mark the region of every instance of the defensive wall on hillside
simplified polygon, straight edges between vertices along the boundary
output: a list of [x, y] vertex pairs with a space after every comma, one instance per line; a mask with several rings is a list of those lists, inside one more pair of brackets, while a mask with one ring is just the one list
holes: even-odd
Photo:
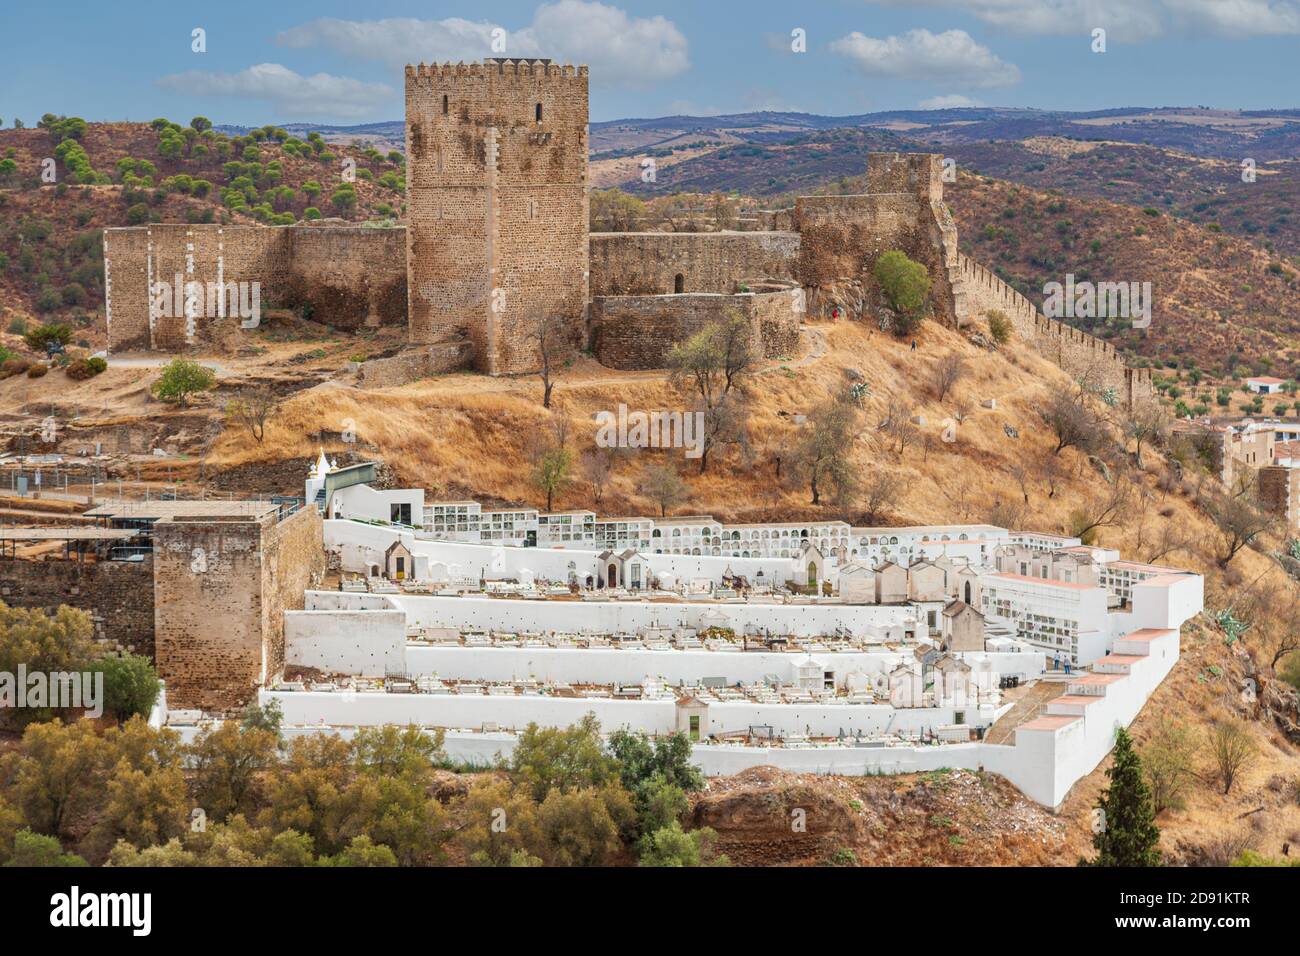
[[752, 351], [769, 359], [797, 355], [799, 330], [803, 317], [802, 299], [794, 289], [768, 292], [731, 294], [701, 293], [668, 296], [642, 295], [598, 297], [592, 301], [590, 317], [592, 347], [597, 360], [609, 367], [628, 370], [663, 368], [673, 344], [684, 340], [711, 324], [737, 316], [749, 324]]
[[[345, 330], [406, 323], [405, 229], [350, 226], [229, 226], [202, 224], [156, 224], [104, 230], [106, 309], [109, 351], [150, 350], [176, 352], [210, 340], [222, 322], [237, 323], [238, 283], [259, 283], [260, 309], [305, 307], [314, 320]], [[162, 283], [174, 294], [177, 276], [181, 276], [182, 300], [178, 305], [175, 295], [160, 295]], [[184, 300], [191, 283], [197, 283], [198, 296], [192, 301]]]
[[1152, 389], [1150, 369], [1130, 369], [1112, 345], [1062, 322], [1045, 317], [1029, 299], [1015, 290], [988, 269], [963, 254], [958, 254], [958, 273], [970, 317], [986, 318], [990, 311], [1002, 311], [1011, 322], [1016, 336], [1068, 373], [1100, 388], [1113, 388], [1126, 405], [1150, 398]]
[[800, 249], [800, 235], [795, 232], [723, 232], [707, 233], [592, 233], [591, 238], [591, 296], [639, 296], [681, 293], [730, 293], [740, 291], [742, 286], [764, 277], [785, 278], [793, 276]]

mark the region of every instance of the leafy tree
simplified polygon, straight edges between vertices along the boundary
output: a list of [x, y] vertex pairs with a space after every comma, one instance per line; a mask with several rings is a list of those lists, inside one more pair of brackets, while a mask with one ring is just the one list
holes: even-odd
[[99, 805], [102, 795], [103, 774], [113, 755], [111, 747], [98, 733], [92, 722], [79, 719], [67, 725], [56, 719], [48, 722], [29, 724], [24, 731], [21, 750], [6, 755], [0, 763], [0, 779], [9, 781], [8, 796], [21, 811], [26, 822], [34, 831], [60, 838], [74, 837], [74, 824]]
[[512, 757], [511, 767], [522, 784], [539, 803], [553, 790], [564, 792], [582, 787], [598, 787], [612, 781], [618, 773], [617, 763], [604, 752], [598, 723], [593, 714], [588, 714], [577, 724], [567, 728], [542, 728], [531, 722], [520, 736]]
[[476, 866], [502, 866], [541, 865], [542, 859], [529, 851], [538, 843], [537, 818], [537, 805], [527, 791], [502, 780], [477, 781], [470, 787], [460, 813], [463, 822], [455, 837], [470, 864]]
[[901, 336], [910, 334], [925, 314], [930, 288], [930, 276], [925, 266], [912, 260], [900, 250], [888, 250], [877, 258], [873, 271], [874, 276], [891, 308], [898, 314], [899, 319], [894, 328], [895, 334]]
[[195, 116], [190, 122], [190, 127], [197, 131], [202, 132], [211, 129], [213, 125], [211, 121], [207, 118], [202, 116]]
[[1013, 328], [1009, 317], [1000, 310], [991, 310], [987, 315], [990, 334], [996, 344], [1004, 345], [1010, 340]]
[[242, 730], [260, 730], [271, 733], [279, 740], [281, 736], [281, 730], [283, 718], [282, 707], [278, 699], [273, 699], [264, 705], [259, 705], [254, 701], [250, 701], [241, 712], [240, 719], [240, 726]]
[[77, 855], [64, 853], [59, 841], [53, 837], [37, 834], [28, 829], [24, 828], [15, 835], [12, 854], [4, 866], [9, 867], [40, 868], [61, 867], [87, 867], [86, 861]]
[[626, 791], [616, 784], [570, 790], [552, 789], [540, 804], [537, 814], [537, 828], [541, 842], [534, 848], [538, 856], [549, 866], [602, 866], [611, 864], [622, 849], [622, 833], [634, 826], [635, 812]]
[[713, 860], [708, 859], [709, 848], [716, 838], [715, 832], [710, 828], [701, 828], [685, 832], [679, 822], [674, 821], [668, 825], [660, 828], [648, 836], [645, 848], [639, 857], [639, 865], [645, 867], [696, 867], [708, 865], [726, 866], [730, 863], [725, 855]]
[[1130, 734], [1122, 727], [1117, 730], [1111, 766], [1106, 772], [1109, 784], [1096, 805], [1098, 824], [1093, 841], [1097, 856], [1085, 865], [1109, 867], [1133, 867], [1158, 866], [1161, 861], [1158, 845], [1159, 829], [1154, 822], [1155, 812], [1144, 776], [1141, 760], [1133, 749]]
[[34, 352], [48, 351], [50, 345], [65, 346], [72, 340], [73, 332], [71, 327], [58, 322], [46, 325], [39, 325], [33, 329], [29, 329], [22, 340]]
[[110, 730], [102, 739], [110, 751], [99, 812], [86, 844], [100, 858], [121, 839], [135, 846], [151, 846], [165, 843], [184, 834], [188, 828], [191, 805], [183, 767], [184, 748], [176, 731], [151, 728], [142, 717], [135, 716], [122, 727]]
[[366, 835], [355, 836], [346, 849], [336, 856], [322, 860], [325, 865], [340, 867], [397, 867], [398, 861], [392, 850], [386, 845], [376, 844]]
[[123, 722], [134, 716], [147, 719], [160, 693], [161, 682], [149, 658], [131, 654], [116, 657], [105, 657], [94, 663], [93, 670], [104, 674], [104, 708], [111, 716]]
[[190, 395], [211, 389], [215, 384], [216, 377], [213, 371], [188, 359], [176, 358], [164, 367], [161, 377], [152, 385], [152, 393], [161, 400], [178, 403], [182, 406], [186, 406]]
[[233, 723], [223, 723], [216, 728], [203, 728], [191, 748], [194, 792], [198, 807], [203, 809], [208, 819], [220, 822], [234, 813], [252, 813], [258, 801], [258, 778], [262, 772], [276, 765], [278, 742], [277, 736], [263, 729], [244, 729]]

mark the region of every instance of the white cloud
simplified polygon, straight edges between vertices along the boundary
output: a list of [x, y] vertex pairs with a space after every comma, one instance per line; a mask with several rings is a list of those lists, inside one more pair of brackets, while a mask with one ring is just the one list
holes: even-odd
[[1270, 0], [1165, 0], [1165, 4], [1186, 28], [1231, 36], [1272, 35], [1300, 35], [1300, 3]]
[[[353, 21], [328, 18], [315, 20], [282, 32], [276, 39], [281, 45], [294, 48], [325, 47], [357, 59], [378, 60], [394, 66], [420, 62], [470, 61], [490, 56], [519, 57], [548, 57], [559, 62], [588, 64], [593, 85], [645, 85], [677, 76], [689, 69], [688, 42], [673, 22], [661, 16], [632, 17], [620, 8], [586, 0], [560, 0], [537, 7], [530, 25], [511, 31], [499, 23], [451, 18], [440, 20], [393, 18], [369, 21]], [[505, 49], [497, 53], [492, 46], [493, 30], [504, 30]]]
[[277, 63], [261, 63], [236, 73], [192, 71], [164, 76], [158, 80], [158, 85], [165, 90], [191, 95], [221, 95], [268, 101], [279, 114], [287, 116], [322, 115], [346, 118], [366, 117], [395, 96], [394, 90], [383, 83], [371, 83], [325, 73], [303, 76]]
[[962, 30], [950, 30], [937, 34], [924, 29], [913, 29], [902, 35], [880, 39], [869, 37], [856, 31], [832, 42], [829, 49], [853, 60], [861, 72], [869, 76], [941, 82], [959, 82], [979, 87], [1009, 86], [1020, 81], [1020, 71], [1016, 66], [1002, 60]]
[[930, 110], [977, 107], [985, 105], [981, 102], [959, 94], [950, 94], [931, 97], [921, 101], [918, 105], [920, 109]]
[[923, 5], [965, 13], [1000, 28], [1032, 34], [1089, 36], [1092, 28], [1106, 28], [1110, 42], [1135, 42], [1160, 36], [1175, 28], [1187, 33], [1238, 36], [1300, 34], [1300, 0], [868, 0], [879, 5], [912, 7]]

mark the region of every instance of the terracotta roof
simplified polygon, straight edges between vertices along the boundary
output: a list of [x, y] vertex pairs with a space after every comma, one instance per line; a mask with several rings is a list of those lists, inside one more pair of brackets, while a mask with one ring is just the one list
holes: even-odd
[[1094, 673], [1087, 673], [1077, 677], [1072, 676], [1067, 683], [1071, 684], [1094, 685], [1107, 685], [1125, 679], [1126, 675], [1118, 674]]
[[1132, 632], [1116, 639], [1126, 641], [1149, 641], [1158, 639], [1177, 632], [1172, 629], [1143, 628]]
[[1078, 715], [1042, 715], [1018, 726], [1016, 730], [1058, 730], [1071, 724], [1081, 719]]
[[1064, 704], [1071, 705], [1088, 706], [1102, 701], [1105, 697], [1097, 696], [1065, 694], [1052, 699], [1048, 704]]
[[1100, 664], [1132, 664], [1147, 659], [1140, 655], [1113, 654], [1113, 653], [1104, 656], [1093, 661], [1093, 666]]

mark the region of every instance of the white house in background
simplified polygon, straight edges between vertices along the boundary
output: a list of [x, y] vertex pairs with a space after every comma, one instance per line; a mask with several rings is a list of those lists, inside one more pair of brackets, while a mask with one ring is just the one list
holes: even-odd
[[1260, 394], [1273, 394], [1281, 391], [1286, 384], [1285, 380], [1273, 377], [1260, 376], [1246, 379], [1246, 385], [1250, 391]]

